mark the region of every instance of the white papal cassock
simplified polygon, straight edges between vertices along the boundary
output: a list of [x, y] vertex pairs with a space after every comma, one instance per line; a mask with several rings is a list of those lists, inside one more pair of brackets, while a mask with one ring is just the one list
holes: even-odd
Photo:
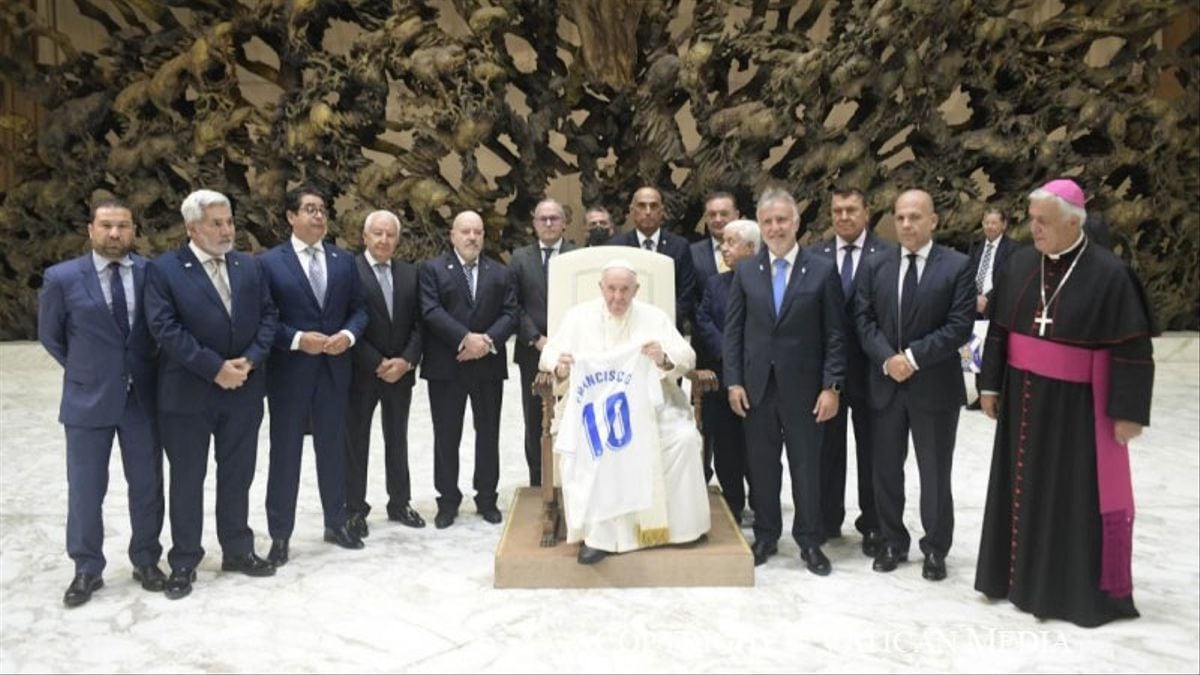
[[[694, 422], [689, 402], [675, 381], [694, 367], [696, 353], [676, 329], [673, 320], [657, 307], [634, 300], [623, 318], [611, 315], [601, 297], [570, 309], [541, 352], [540, 368], [552, 372], [561, 354], [570, 353], [576, 361], [570, 381], [562, 383], [559, 392], [563, 397], [554, 423], [559, 427], [555, 446], [560, 462], [568, 542], [585, 541], [588, 546], [611, 552], [624, 552], [658, 544], [692, 542], [710, 529], [709, 507], [702, 465], [702, 440]], [[644, 343], [657, 340], [675, 368], [666, 372], [656, 367], [638, 351]]]

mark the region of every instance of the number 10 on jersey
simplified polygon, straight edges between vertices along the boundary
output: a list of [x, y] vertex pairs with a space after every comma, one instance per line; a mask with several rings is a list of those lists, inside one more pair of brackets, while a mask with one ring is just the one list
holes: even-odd
[[602, 456], [605, 446], [612, 451], [619, 451], [628, 445], [632, 439], [633, 433], [630, 423], [630, 411], [628, 399], [623, 391], [609, 396], [604, 403], [607, 434], [603, 445], [600, 431], [597, 424], [594, 402], [587, 403], [582, 410], [582, 419], [593, 457], [598, 459]]

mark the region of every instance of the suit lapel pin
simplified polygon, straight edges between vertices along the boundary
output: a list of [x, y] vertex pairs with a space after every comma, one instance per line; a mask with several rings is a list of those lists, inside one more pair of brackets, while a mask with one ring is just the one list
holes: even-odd
[[761, 264], [759, 266], [759, 270], [761, 271], [765, 271], [765, 267]]
[[192, 266], [192, 263], [188, 262], [185, 262], [184, 267], [186, 268], [184, 269], [193, 267]]
[[800, 272], [802, 276], [803, 275], [806, 273], [806, 267], [802, 267]]

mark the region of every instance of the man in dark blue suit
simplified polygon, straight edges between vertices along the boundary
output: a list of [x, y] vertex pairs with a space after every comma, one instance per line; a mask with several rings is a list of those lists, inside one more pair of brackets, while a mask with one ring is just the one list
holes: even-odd
[[459, 452], [466, 402], [470, 399], [475, 429], [475, 464], [473, 485], [477, 510], [486, 521], [495, 525], [503, 520], [496, 503], [499, 472], [499, 437], [503, 382], [507, 378], [506, 341], [517, 329], [519, 313], [515, 279], [508, 268], [482, 254], [484, 231], [482, 218], [471, 210], [456, 215], [449, 235], [453, 250], [425, 262], [419, 271], [420, 301], [426, 327], [425, 356], [420, 376], [427, 380], [434, 431], [434, 480], [439, 496], [435, 525], [439, 530], [449, 527], [455, 520], [463, 496], [458, 487]]
[[[729, 270], [722, 253], [723, 232], [726, 225], [740, 217], [733, 195], [727, 192], [717, 191], [709, 194], [705, 200], [704, 219], [708, 236], [690, 245], [689, 249], [696, 281], [696, 323], [699, 323], [699, 308], [710, 279]], [[704, 446], [704, 468], [706, 481], [711, 480], [720, 422], [716, 418], [727, 416], [728, 402], [726, 393], [723, 388], [704, 394], [702, 407]], [[696, 353], [696, 368], [712, 370], [719, 374], [721, 357], [719, 353], [710, 353], [703, 341], [694, 339], [693, 343]], [[697, 336], [699, 329], [698, 325], [693, 325], [693, 337]], [[733, 513], [740, 520], [741, 514], [739, 509]], [[720, 312], [723, 318], [724, 312], [723, 305]], [[723, 322], [718, 331], [723, 330]]]
[[279, 310], [279, 324], [267, 369], [267, 395], [270, 414], [270, 463], [266, 499], [268, 526], [273, 543], [268, 557], [276, 566], [286, 564], [290, 556], [289, 542], [294, 526], [304, 432], [311, 422], [320, 497], [324, 516], [324, 540], [347, 549], [362, 549], [363, 540], [347, 527], [345, 468], [345, 429], [352, 361], [349, 349], [361, 338], [367, 322], [362, 289], [353, 255], [323, 240], [327, 233], [327, 211], [324, 198], [312, 187], [299, 187], [286, 194], [286, 217], [293, 230], [290, 239], [262, 254], [258, 260], [270, 285], [273, 300]]
[[162, 591], [166, 579], [158, 564], [162, 551], [159, 539], [163, 518], [162, 454], [155, 426], [155, 374], [156, 348], [147, 329], [142, 299], [146, 260], [130, 252], [136, 232], [130, 209], [121, 202], [111, 198], [93, 205], [88, 231], [93, 251], [85, 255], [47, 268], [39, 298], [38, 334], [43, 347], [65, 368], [59, 420], [65, 426], [68, 492], [67, 550], [75, 565], [75, 575], [62, 600], [67, 607], [82, 606], [103, 583], [102, 572], [104, 568], [102, 506], [108, 483], [108, 467], [114, 434], [119, 438], [126, 479], [132, 532], [129, 551], [134, 577], [148, 591]]
[[820, 450], [824, 424], [837, 414], [845, 370], [843, 298], [836, 268], [830, 260], [798, 248], [799, 214], [793, 197], [783, 190], [767, 190], [760, 198], [756, 215], [768, 250], [738, 264], [729, 293], [724, 339], [724, 372], [731, 409], [744, 419], [755, 520], [754, 563], [762, 564], [777, 551], [777, 541], [782, 531], [780, 451], [786, 443], [795, 512], [792, 533], [809, 571], [821, 576], [831, 573], [831, 564], [820, 548], [824, 540], [820, 509]]
[[863, 265], [856, 287], [855, 312], [858, 333], [868, 361], [868, 397], [873, 414], [874, 484], [884, 546], [872, 565], [876, 571], [889, 572], [907, 558], [910, 539], [903, 522], [905, 498], [904, 471], [908, 436], [911, 430], [920, 475], [921, 517], [925, 535], [919, 543], [924, 556], [923, 577], [934, 581], [946, 578], [945, 558], [952, 542], [954, 520], [951, 487], [951, 466], [960, 407], [966, 399], [958, 349], [969, 340], [973, 323], [975, 293], [973, 273], [966, 255], [931, 242], [932, 232], [938, 221], [930, 194], [916, 189], [902, 193], [895, 203], [893, 217], [901, 249], [898, 254], [877, 255]]
[[375, 410], [379, 406], [384, 445], [388, 519], [415, 528], [425, 527], [425, 520], [411, 505], [411, 482], [408, 457], [408, 424], [416, 368], [422, 356], [423, 330], [420, 314], [417, 265], [393, 258], [400, 235], [400, 219], [391, 211], [375, 211], [368, 215], [364, 224], [363, 238], [365, 249], [355, 260], [360, 282], [365, 290], [365, 304], [369, 319], [365, 332], [352, 351], [353, 366], [349, 398], [346, 463], [349, 529], [361, 538], [369, 535], [366, 517], [371, 509], [366, 499], [371, 431]]
[[[726, 312], [728, 295], [734, 276], [732, 269], [741, 261], [757, 254], [761, 244], [761, 235], [757, 224], [748, 220], [736, 220], [727, 224], [722, 223], [723, 232], [722, 250], [724, 271], [709, 278], [696, 315], [694, 342], [698, 345], [697, 352], [703, 351], [716, 357], [709, 367], [719, 374], [723, 371], [722, 361]], [[745, 481], [748, 475], [745, 440], [741, 418], [734, 414], [729, 403], [728, 388], [723, 381], [714, 398], [704, 400], [704, 430], [706, 438], [711, 437], [717, 477], [725, 500], [735, 520], [741, 525], [746, 501]]]
[[646, 186], [636, 190], [631, 201], [629, 215], [635, 226], [633, 230], [616, 235], [609, 241], [609, 245], [620, 245], [637, 247], [667, 255], [674, 260], [676, 292], [676, 323], [682, 334], [686, 323], [690, 322], [701, 289], [697, 288], [692, 259], [687, 240], [662, 228], [665, 213], [661, 192], [653, 187]]
[[233, 251], [235, 228], [230, 203], [222, 194], [202, 189], [187, 196], [180, 209], [190, 238], [188, 245], [157, 257], [148, 268], [145, 301], [149, 328], [161, 346], [162, 358], [158, 381], [158, 420], [170, 466], [170, 518], [174, 543], [168, 557], [173, 570], [165, 588], [167, 597], [177, 599], [190, 594], [203, 553], [202, 540], [205, 479], [210, 438], [213, 444], [217, 470], [217, 534], [223, 553], [222, 569], [257, 577], [275, 574], [273, 565], [254, 554], [254, 535], [248, 524], [248, 494], [255, 472], [258, 434], [263, 416], [264, 366], [278, 322], [265, 280], [252, 256]]
[[821, 455], [822, 521], [826, 538], [840, 538], [845, 511], [845, 487], [847, 468], [847, 423], [852, 410], [857, 465], [857, 493], [860, 513], [854, 526], [862, 535], [861, 547], [864, 555], [875, 558], [882, 546], [873, 485], [871, 426], [872, 414], [867, 403], [866, 358], [854, 329], [853, 304], [855, 283], [862, 266], [873, 257], [895, 251], [895, 245], [879, 239], [868, 228], [870, 216], [865, 196], [859, 189], [836, 189], [831, 196], [831, 216], [835, 237], [815, 244], [810, 250], [836, 263], [845, 299], [846, 337], [846, 380], [838, 415], [830, 420], [825, 431]]

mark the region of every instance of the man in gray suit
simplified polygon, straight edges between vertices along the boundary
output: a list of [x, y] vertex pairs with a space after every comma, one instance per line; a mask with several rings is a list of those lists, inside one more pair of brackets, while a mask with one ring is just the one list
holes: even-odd
[[541, 486], [541, 465], [540, 442], [542, 423], [541, 403], [533, 393], [532, 385], [538, 370], [538, 361], [547, 337], [547, 272], [550, 258], [576, 248], [563, 237], [567, 219], [562, 204], [551, 198], [537, 203], [533, 213], [533, 225], [537, 241], [514, 251], [510, 264], [516, 278], [519, 307], [519, 321], [514, 352], [514, 360], [520, 369], [522, 400], [525, 428], [525, 453], [531, 486]]

